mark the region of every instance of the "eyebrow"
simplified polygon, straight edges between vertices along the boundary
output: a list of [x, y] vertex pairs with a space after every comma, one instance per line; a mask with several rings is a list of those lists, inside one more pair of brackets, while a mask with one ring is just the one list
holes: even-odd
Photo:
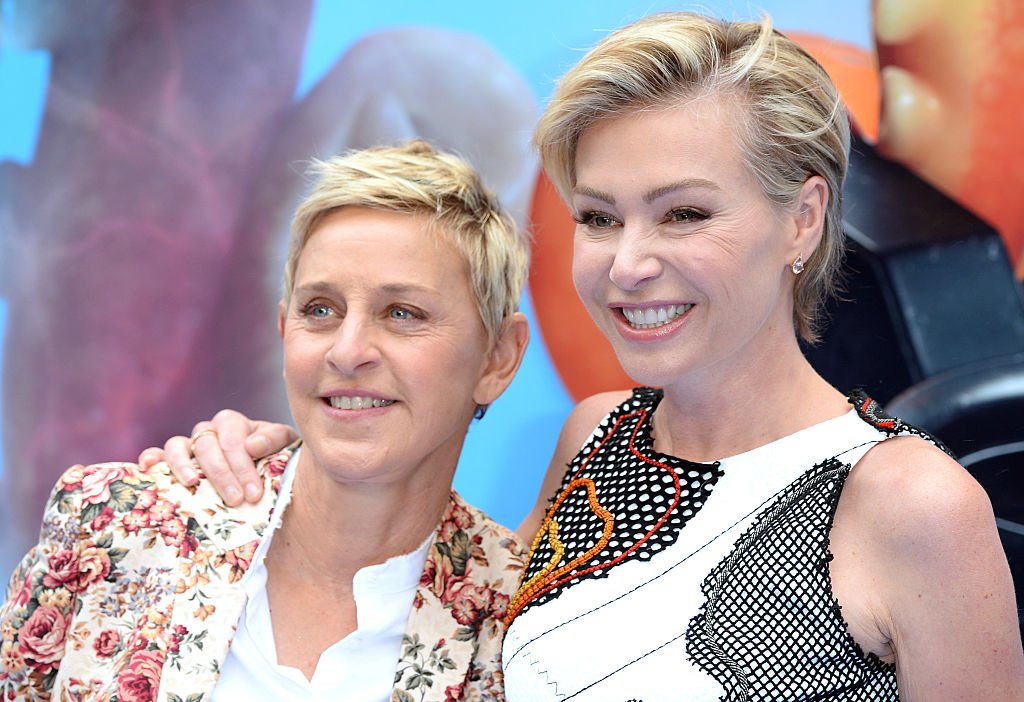
[[[698, 188], [717, 190], [722, 189], [712, 181], [702, 178], [687, 178], [661, 186], [649, 191], [643, 195], [644, 202], [649, 204], [666, 195], [680, 190]], [[616, 204], [615, 198], [611, 194], [586, 186], [580, 186], [573, 189], [575, 194], [599, 200], [612, 205]]]
[[[418, 293], [434, 295], [440, 295], [441, 292], [431, 287], [413, 284], [403, 283], [391, 283], [380, 286], [379, 290], [384, 293], [393, 295], [397, 295], [413, 293]], [[296, 291], [306, 291], [315, 293], [322, 292], [331, 292], [335, 290], [337, 286], [325, 281], [316, 281], [301, 285], [295, 287]]]
[[440, 295], [441, 291], [431, 287], [412, 284], [396, 283], [381, 285], [381, 290], [386, 293], [393, 294], [397, 294], [418, 293], [432, 295]]

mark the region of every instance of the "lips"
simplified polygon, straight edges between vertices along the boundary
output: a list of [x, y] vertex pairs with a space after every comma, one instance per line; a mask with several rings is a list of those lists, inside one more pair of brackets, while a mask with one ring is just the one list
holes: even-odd
[[629, 326], [635, 329], [653, 329], [669, 324], [683, 315], [692, 308], [694, 304], [672, 304], [666, 305], [643, 307], [621, 307], [621, 311]]

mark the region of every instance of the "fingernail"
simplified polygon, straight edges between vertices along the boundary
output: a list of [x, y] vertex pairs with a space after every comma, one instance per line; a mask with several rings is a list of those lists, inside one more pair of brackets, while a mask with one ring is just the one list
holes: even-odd
[[230, 487], [225, 490], [224, 498], [228, 502], [236, 502], [240, 500], [241, 496], [241, 492], [235, 487]]
[[245, 486], [245, 492], [246, 500], [252, 502], [256, 501], [259, 495], [259, 488], [255, 485], [250, 483]]
[[182, 481], [185, 485], [190, 486], [194, 484], [197, 480], [197, 476], [195, 472], [190, 470], [182, 470]]

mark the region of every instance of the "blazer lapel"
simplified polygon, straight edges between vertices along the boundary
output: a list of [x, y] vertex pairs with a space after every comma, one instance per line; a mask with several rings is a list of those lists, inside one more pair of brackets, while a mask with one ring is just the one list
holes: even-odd
[[175, 594], [171, 617], [166, 630], [167, 651], [162, 666], [158, 699], [188, 701], [210, 692], [216, 683], [246, 602], [246, 596], [241, 581], [264, 534], [280, 491], [281, 476], [298, 443], [284, 451], [258, 462], [257, 469], [264, 480], [264, 493], [259, 503], [227, 508], [207, 481], [203, 481], [182, 502], [182, 507], [193, 516], [194, 524], [188, 525], [195, 537], [192, 551], [183, 555], [179, 562], [187, 585], [183, 591]]
[[[455, 525], [454, 512], [462, 507], [460, 499], [453, 494], [430, 547], [407, 624], [395, 677], [391, 701], [404, 702], [462, 699], [460, 688], [470, 674], [478, 645], [478, 633], [473, 627], [460, 624], [453, 604], [476, 593], [476, 589], [464, 576], [467, 557], [462, 537], [466, 534]], [[450, 696], [446, 693], [450, 688], [456, 688]]]
[[168, 624], [168, 639], [170, 643], [162, 668], [159, 693], [156, 699], [185, 701], [201, 699], [200, 695], [211, 692], [217, 681], [246, 601], [245, 593], [240, 581], [230, 582], [224, 577], [211, 577], [209, 582], [189, 591], [176, 595], [171, 620]]
[[[257, 504], [246, 503], [234, 508], [225, 506], [208, 481], [202, 481], [183, 504], [195, 517], [198, 527], [202, 529], [219, 551], [223, 553], [245, 550], [248, 545], [261, 540], [280, 492], [281, 478], [287, 464], [299, 444], [298, 441], [279, 453], [260, 460], [256, 465], [257, 471], [263, 479], [264, 489], [261, 500]], [[230, 564], [244, 573], [248, 566], [248, 562], [232, 560]]]

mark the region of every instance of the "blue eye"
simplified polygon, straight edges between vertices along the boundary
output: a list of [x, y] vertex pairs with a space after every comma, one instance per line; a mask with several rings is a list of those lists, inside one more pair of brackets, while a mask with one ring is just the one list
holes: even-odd
[[414, 319], [414, 314], [407, 309], [400, 307], [392, 307], [389, 311], [389, 316], [393, 319], [404, 320]]
[[302, 311], [304, 315], [317, 319], [327, 318], [334, 312], [327, 304], [314, 302], [305, 306]]

